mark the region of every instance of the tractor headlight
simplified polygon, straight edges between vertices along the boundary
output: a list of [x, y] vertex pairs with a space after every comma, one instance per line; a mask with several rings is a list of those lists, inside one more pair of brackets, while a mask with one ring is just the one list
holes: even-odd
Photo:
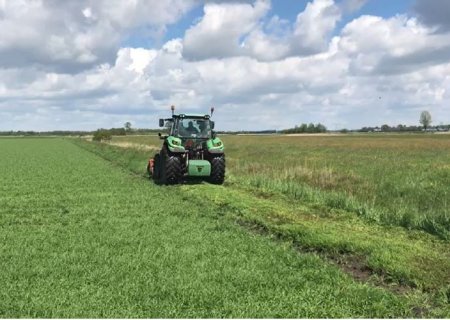
[[218, 141], [220, 142], [217, 142], [213, 143], [214, 148], [215, 147], [219, 147], [222, 146], [222, 142]]
[[175, 140], [174, 141], [173, 139], [172, 144], [176, 146], [180, 146], [181, 144], [179, 141]]

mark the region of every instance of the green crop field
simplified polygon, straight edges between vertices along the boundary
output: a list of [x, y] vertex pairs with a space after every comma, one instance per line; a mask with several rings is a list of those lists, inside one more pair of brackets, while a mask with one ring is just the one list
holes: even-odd
[[[387, 135], [307, 136], [294, 137], [284, 136], [223, 136], [226, 145], [229, 183], [270, 193], [280, 193], [286, 195], [292, 201], [306, 202], [324, 209], [343, 209], [371, 221], [386, 225], [394, 225], [412, 229], [423, 230], [444, 239], [450, 240], [450, 135], [415, 135]], [[156, 137], [115, 137], [114, 142], [153, 146], [157, 148], [160, 144]]]
[[0, 139], [0, 317], [367, 317], [450, 317], [450, 216], [448, 203], [450, 195], [450, 140], [448, 136], [428, 135], [400, 136], [280, 137], [225, 136], [228, 176], [224, 186], [201, 183], [190, 183], [178, 186], [157, 186], [145, 176], [146, 161], [161, 144], [155, 137], [115, 137], [109, 145], [73, 139]]

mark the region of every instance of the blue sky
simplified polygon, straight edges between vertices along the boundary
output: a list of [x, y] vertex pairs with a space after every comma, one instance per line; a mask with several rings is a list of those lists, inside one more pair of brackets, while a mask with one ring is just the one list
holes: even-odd
[[356, 15], [375, 15], [383, 17], [390, 17], [395, 15], [399, 13], [410, 13], [413, 6], [415, 2], [414, 0], [370, 0], [366, 2], [366, 3]]
[[[0, 130], [92, 130], [97, 128], [117, 127], [130, 120], [134, 127], [157, 127], [157, 118], [167, 116], [169, 105], [174, 104], [183, 112], [203, 112], [215, 105], [218, 130], [249, 130], [290, 128], [301, 123], [321, 122], [331, 129], [403, 124], [416, 125], [421, 111], [428, 110], [436, 123], [450, 123], [450, 0], [160, 0], [85, 0], [52, 2], [37, 0], [32, 2], [11, 0], [0, 2]], [[363, 5], [350, 12], [348, 8], [350, 3]]]
[[[174, 24], [168, 25], [165, 33], [160, 37], [153, 37], [149, 32], [144, 29], [135, 29], [132, 34], [123, 41], [124, 46], [151, 48], [157, 47], [165, 42], [175, 38], [182, 38], [186, 30], [197, 22], [203, 15], [203, 5], [199, 3], [190, 10], [178, 21]], [[350, 21], [362, 15], [374, 15], [386, 18], [394, 16], [398, 14], [411, 14], [415, 0], [367, 0], [360, 9], [348, 14], [344, 15], [338, 23], [335, 34], [339, 33], [341, 28], [345, 26]], [[296, 20], [298, 14], [303, 11], [310, 0], [276, 0], [271, 2], [271, 9], [270, 14], [267, 18], [277, 16], [282, 19], [287, 20], [292, 23]], [[342, 3], [344, 0], [340, 0], [335, 3]]]
[[379, 16], [384, 18], [388, 18], [394, 16], [398, 14], [411, 14], [412, 9], [415, 1], [413, 0], [367, 0], [361, 9], [356, 11], [351, 14], [345, 15], [342, 20], [338, 25], [337, 31], [338, 30], [354, 19], [362, 15], [372, 15]]

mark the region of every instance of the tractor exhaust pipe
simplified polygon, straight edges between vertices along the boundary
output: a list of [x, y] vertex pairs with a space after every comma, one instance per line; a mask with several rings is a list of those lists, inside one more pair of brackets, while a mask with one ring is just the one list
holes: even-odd
[[173, 105], [171, 107], [172, 115], [173, 117], [175, 110], [175, 106]]
[[214, 107], [211, 107], [211, 116], [212, 118], [215, 108]]

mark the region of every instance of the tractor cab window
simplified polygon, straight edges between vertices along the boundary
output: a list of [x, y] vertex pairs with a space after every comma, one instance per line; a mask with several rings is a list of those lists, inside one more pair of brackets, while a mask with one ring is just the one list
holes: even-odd
[[210, 124], [209, 120], [199, 119], [180, 119], [178, 127], [178, 134], [183, 137], [202, 138], [209, 138], [211, 134]]

